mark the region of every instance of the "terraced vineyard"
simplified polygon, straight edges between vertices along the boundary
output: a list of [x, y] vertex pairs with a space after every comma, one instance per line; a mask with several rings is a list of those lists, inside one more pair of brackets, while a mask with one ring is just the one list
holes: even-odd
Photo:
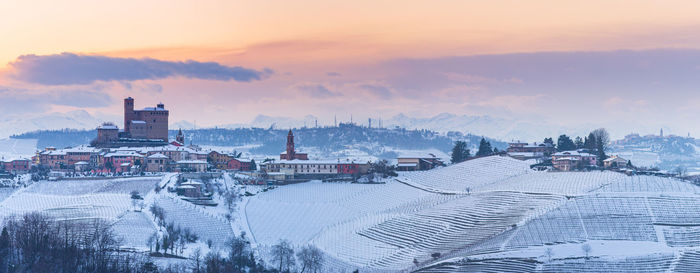
[[276, 243], [280, 239], [289, 239], [298, 247], [310, 242], [324, 251], [330, 258], [329, 267], [375, 272], [415, 271], [430, 272], [646, 272], [673, 271], [684, 272], [700, 263], [700, 210], [699, 187], [675, 179], [644, 176], [629, 176], [607, 171], [558, 173], [531, 171], [524, 162], [502, 157], [487, 157], [425, 172], [403, 173], [395, 180], [382, 185], [335, 184], [318, 182], [286, 186], [252, 197], [244, 208], [246, 220], [256, 244], [264, 248]]

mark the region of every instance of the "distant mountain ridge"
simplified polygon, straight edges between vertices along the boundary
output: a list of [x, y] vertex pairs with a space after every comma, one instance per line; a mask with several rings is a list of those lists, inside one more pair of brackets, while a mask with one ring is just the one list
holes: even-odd
[[117, 116], [101, 115], [103, 116], [94, 116], [84, 110], [77, 110], [64, 113], [51, 113], [42, 115], [21, 117], [13, 116], [6, 117], [0, 120], [0, 139], [9, 137], [11, 135], [41, 130], [56, 130], [68, 128], [73, 129], [94, 129], [100, 124], [106, 121], [120, 120]]
[[[659, 129], [652, 126], [643, 124], [638, 124], [633, 121], [622, 124], [591, 124], [575, 126], [564, 126], [555, 124], [545, 119], [534, 122], [513, 118], [503, 118], [486, 115], [473, 116], [469, 115], [459, 115], [448, 113], [439, 113], [434, 116], [424, 118], [398, 114], [390, 118], [381, 120], [382, 127], [387, 128], [399, 127], [409, 129], [426, 129], [442, 133], [453, 131], [468, 134], [487, 136], [504, 141], [524, 141], [528, 142], [541, 141], [546, 137], [556, 137], [562, 134], [566, 134], [570, 136], [585, 136], [594, 129], [607, 126], [613, 139], [620, 139], [629, 132], [654, 132]], [[38, 116], [22, 117], [10, 116], [0, 120], [0, 139], [5, 138], [11, 135], [40, 130], [77, 129], [93, 129], [103, 122], [107, 121], [116, 122], [120, 126], [121, 116], [113, 115], [93, 115], [83, 110], [64, 113], [54, 113]], [[334, 125], [327, 120], [322, 122], [317, 116], [309, 115], [299, 118], [271, 116], [260, 114], [247, 123], [233, 123], [214, 126], [199, 126], [191, 120], [170, 121], [170, 130], [183, 129], [187, 130], [205, 128], [264, 128], [287, 129], [291, 128], [316, 127], [317, 120], [319, 127]], [[368, 125], [368, 119], [356, 120], [354, 124]], [[372, 119], [372, 127], [379, 127], [380, 119]], [[349, 121], [347, 117], [337, 120], [338, 123]]]

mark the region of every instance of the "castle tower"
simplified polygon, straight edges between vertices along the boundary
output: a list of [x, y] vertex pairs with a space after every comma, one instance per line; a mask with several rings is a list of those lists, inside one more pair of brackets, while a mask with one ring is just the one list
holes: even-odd
[[134, 104], [134, 99], [131, 97], [129, 97], [124, 99], [124, 132], [129, 133], [130, 131], [130, 127], [131, 121], [135, 119]]
[[184, 136], [181, 129], [179, 129], [178, 134], [176, 136], [176, 141], [181, 144], [184, 145], [185, 143]]
[[291, 160], [295, 158], [295, 151], [294, 136], [291, 129], [290, 129], [288, 133], [287, 140], [286, 152], [288, 161], [289, 160]]

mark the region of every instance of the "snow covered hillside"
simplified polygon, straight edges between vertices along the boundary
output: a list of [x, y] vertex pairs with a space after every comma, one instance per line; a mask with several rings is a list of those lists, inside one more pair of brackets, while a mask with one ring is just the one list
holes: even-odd
[[275, 244], [281, 239], [288, 239], [297, 247], [312, 243], [329, 255], [327, 268], [358, 269], [363, 272], [390, 272], [401, 271], [448, 272], [480, 271], [487, 272], [523, 272], [622, 271], [635, 270], [639, 272], [678, 271], [700, 265], [700, 187], [666, 177], [628, 176], [611, 172], [576, 172], [564, 173], [531, 171], [524, 162], [496, 156], [477, 159], [451, 166], [424, 172], [404, 173], [388, 183], [371, 185], [315, 182], [285, 186], [251, 197], [243, 206], [246, 225], [255, 244], [261, 248]]
[[135, 178], [120, 178], [50, 181], [43, 181], [34, 183], [25, 188], [16, 189], [8, 188], [0, 188], [0, 219], [13, 215], [19, 215], [30, 212], [41, 212], [60, 220], [81, 220], [102, 219], [114, 224], [113, 228], [118, 237], [122, 239], [125, 247], [147, 248], [145, 238], [155, 231], [154, 225], [143, 212], [136, 211], [131, 201], [130, 192], [135, 191], [145, 194], [153, 190], [155, 184], [160, 181], [161, 177], [139, 177]]
[[[195, 248], [226, 253], [225, 241], [244, 232], [258, 256], [269, 262], [270, 248], [281, 240], [288, 240], [297, 250], [311, 243], [325, 252], [324, 272], [350, 271], [358, 269], [362, 272], [579, 272], [625, 272], [684, 272], [696, 270], [700, 264], [700, 187], [676, 179], [647, 176], [629, 176], [607, 171], [579, 172], [538, 172], [529, 169], [528, 163], [505, 157], [491, 156], [423, 172], [404, 172], [382, 184], [360, 184], [316, 181], [275, 187], [237, 184], [235, 175], [226, 174], [211, 181], [217, 207], [196, 206], [165, 190], [154, 192], [155, 183], [165, 189], [179, 180], [175, 173], [156, 177], [114, 178], [33, 183], [23, 188], [0, 188], [0, 217], [28, 212], [39, 211], [60, 219], [76, 220], [103, 219], [109, 221], [124, 247], [148, 251], [149, 236], [164, 230], [150, 211], [135, 208], [129, 193], [135, 189], [143, 195], [146, 209], [153, 203], [164, 210], [165, 222], [194, 232], [199, 238], [179, 254], [187, 257]], [[224, 203], [221, 193], [232, 190], [245, 194], [229, 210]]]

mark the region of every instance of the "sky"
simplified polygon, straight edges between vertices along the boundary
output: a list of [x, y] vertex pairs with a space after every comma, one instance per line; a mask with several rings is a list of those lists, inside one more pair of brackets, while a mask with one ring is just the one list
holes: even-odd
[[461, 115], [486, 116], [575, 127], [606, 127], [615, 137], [634, 132], [643, 134], [656, 133], [662, 126], [667, 133], [700, 135], [700, 128], [695, 126], [700, 110], [700, 2], [693, 1], [356, 1], [0, 1], [0, 121], [82, 110], [94, 115], [120, 116], [123, 97], [134, 96], [138, 108], [162, 102], [171, 110], [170, 121], [195, 121], [200, 126], [247, 123], [259, 115], [292, 117], [317, 116], [320, 124], [332, 124], [334, 116], [346, 119], [389, 118], [398, 114], [424, 118], [446, 113]]

